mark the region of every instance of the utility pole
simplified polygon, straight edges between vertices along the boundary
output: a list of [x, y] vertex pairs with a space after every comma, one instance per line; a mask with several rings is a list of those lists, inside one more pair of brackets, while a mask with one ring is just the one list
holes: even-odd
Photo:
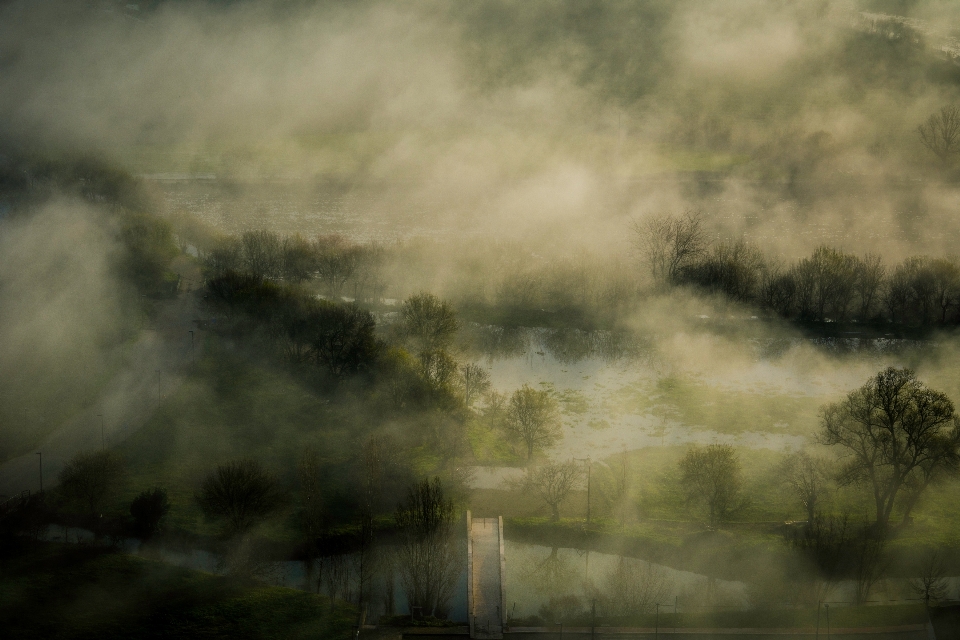
[[102, 413], [96, 415], [100, 417], [101, 427], [101, 440], [102, 450], [105, 450], [105, 446], [104, 425], [104, 418]]
[[819, 640], [820, 618], [820, 613], [822, 602], [818, 601], [817, 616], [816, 627], [815, 640]]
[[39, 466], [40, 488], [40, 493], [43, 494], [43, 484], [42, 461], [42, 452], [35, 452], [39, 457]]

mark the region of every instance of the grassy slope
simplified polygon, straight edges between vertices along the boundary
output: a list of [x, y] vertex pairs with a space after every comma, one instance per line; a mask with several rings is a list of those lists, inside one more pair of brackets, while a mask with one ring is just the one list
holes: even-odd
[[0, 627], [5, 638], [150, 638], [173, 637], [208, 638], [348, 638], [356, 613], [347, 606], [338, 603], [332, 612], [328, 601], [321, 596], [182, 569], [149, 560], [87, 548], [44, 543], [20, 543], [4, 546], [0, 561]]
[[[158, 485], [167, 488], [173, 506], [167, 523], [171, 528], [203, 534], [216, 534], [215, 526], [204, 521], [193, 497], [203, 477], [225, 461], [245, 457], [256, 459], [277, 475], [285, 486], [295, 486], [296, 461], [305, 448], [313, 447], [334, 470], [350, 456], [350, 445], [360, 427], [359, 417], [330, 403], [291, 376], [221, 353], [209, 357], [198, 363], [197, 369], [141, 430], [124, 443], [120, 450], [130, 470], [126, 490], [118, 499], [116, 509], [123, 509], [137, 492]], [[296, 534], [293, 512], [296, 505], [292, 504], [262, 532], [270, 538], [291, 540]]]

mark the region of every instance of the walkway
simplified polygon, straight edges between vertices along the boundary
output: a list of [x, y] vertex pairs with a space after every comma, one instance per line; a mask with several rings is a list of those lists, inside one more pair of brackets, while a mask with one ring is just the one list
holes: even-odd
[[472, 519], [468, 513], [468, 522], [470, 542], [468, 546], [469, 566], [468, 612], [470, 616], [471, 638], [490, 639], [503, 639], [504, 625], [504, 595], [502, 579], [503, 563], [502, 518], [482, 518]]

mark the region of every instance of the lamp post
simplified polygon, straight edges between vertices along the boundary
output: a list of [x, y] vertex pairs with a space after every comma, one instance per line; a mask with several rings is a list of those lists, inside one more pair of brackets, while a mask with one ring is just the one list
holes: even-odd
[[40, 489], [40, 493], [43, 494], [43, 484], [42, 461], [42, 452], [37, 451], [36, 454], [39, 458], [39, 467]]

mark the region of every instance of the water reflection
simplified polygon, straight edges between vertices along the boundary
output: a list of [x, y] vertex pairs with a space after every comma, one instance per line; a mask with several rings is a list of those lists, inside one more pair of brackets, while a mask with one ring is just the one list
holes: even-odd
[[568, 548], [552, 547], [509, 541], [505, 541], [507, 604], [514, 618], [537, 616], [550, 623], [576, 618], [596, 603], [598, 615], [616, 616], [652, 610], [655, 604], [675, 603], [702, 606], [708, 594], [711, 602], [723, 603], [727, 607], [744, 608], [748, 605], [746, 583], [714, 579], [635, 558]]
[[628, 333], [603, 330], [586, 331], [572, 328], [555, 329], [531, 327], [509, 327], [468, 323], [463, 328], [463, 339], [467, 350], [490, 362], [502, 359], [524, 357], [530, 358], [550, 356], [561, 364], [574, 364], [590, 358], [597, 358], [608, 364], [627, 359], [638, 359], [653, 354], [652, 344], [649, 339]]
[[[374, 624], [384, 615], [404, 615], [409, 613], [405, 591], [395, 566], [395, 551], [392, 545], [382, 544], [361, 562], [360, 554], [338, 554], [302, 561], [253, 560], [248, 556], [242, 572], [266, 583], [319, 594], [353, 603], [359, 602], [362, 588], [366, 619]], [[92, 531], [81, 528], [50, 525], [41, 534], [40, 538], [47, 541], [75, 544], [110, 544], [120, 552], [137, 555], [181, 567], [222, 575], [238, 571], [237, 558], [218, 555], [205, 550], [144, 545], [138, 538], [125, 538], [113, 540], [98, 539]], [[467, 604], [466, 571], [464, 566], [458, 578], [447, 612], [449, 619], [463, 621], [467, 619]]]

